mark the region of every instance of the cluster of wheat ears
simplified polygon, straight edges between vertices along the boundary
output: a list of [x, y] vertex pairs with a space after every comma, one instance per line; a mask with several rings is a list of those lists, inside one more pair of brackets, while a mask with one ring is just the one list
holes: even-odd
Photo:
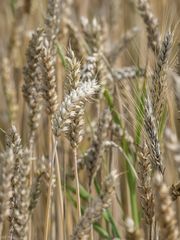
[[180, 36], [178, 30], [180, 26], [180, 0], [165, 1], [131, 0], [85, 0], [43, 0], [0, 0], [0, 17], [0, 139], [0, 239], [19, 240], [83, 240], [87, 239], [94, 240], [102, 239], [117, 240], [176, 240], [180, 239], [180, 161], [180, 121], [178, 116], [180, 109], [180, 44]]

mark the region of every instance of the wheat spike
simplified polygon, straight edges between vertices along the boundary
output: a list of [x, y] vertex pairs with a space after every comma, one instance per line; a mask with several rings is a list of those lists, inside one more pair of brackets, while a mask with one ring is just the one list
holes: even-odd
[[165, 99], [167, 84], [165, 77], [166, 75], [166, 69], [168, 61], [169, 54], [171, 46], [172, 39], [172, 35], [170, 32], [166, 34], [162, 43], [161, 46], [154, 71], [152, 78], [152, 85], [151, 92], [152, 104], [154, 115], [158, 123], [160, 121], [160, 117], [162, 113], [165, 102], [164, 104]]
[[[66, 59], [67, 69], [67, 73], [66, 77], [65, 86], [67, 94], [71, 94], [70, 93], [73, 89], [75, 90], [79, 86], [81, 81], [80, 76], [80, 63], [76, 58], [71, 48], [70, 48], [67, 55]], [[69, 140], [72, 147], [73, 148], [77, 147], [81, 141], [83, 136], [84, 130], [83, 132], [84, 120], [84, 116], [83, 118], [84, 113], [84, 109], [83, 107], [79, 109], [76, 114], [72, 119], [70, 126], [69, 124], [69, 129], [66, 135]]]
[[162, 156], [161, 158], [160, 146], [158, 138], [157, 131], [153, 114], [150, 98], [148, 97], [147, 96], [145, 103], [145, 114], [144, 125], [147, 135], [148, 139], [147, 144], [149, 150], [150, 156], [150, 161], [152, 165], [152, 169], [155, 170], [160, 170], [163, 174]]
[[9, 215], [10, 209], [10, 199], [12, 195], [12, 191], [11, 182], [13, 170], [12, 166], [13, 164], [13, 155], [11, 150], [9, 149], [5, 152], [0, 154], [0, 222], [1, 224], [8, 215]]
[[46, 33], [48, 37], [48, 39], [52, 44], [54, 41], [57, 37], [59, 33], [60, 29], [60, 17], [61, 1], [59, 0], [48, 0], [47, 12], [46, 14], [45, 21], [45, 25]]
[[155, 54], [157, 54], [159, 53], [160, 45], [160, 39], [158, 25], [158, 20], [154, 15], [150, 7], [148, 0], [137, 0], [137, 6], [139, 10], [140, 14], [143, 19], [143, 20], [146, 25], [147, 32], [148, 38], [148, 44], [151, 48]]
[[47, 107], [47, 110], [48, 114], [52, 115], [57, 109], [58, 105], [57, 96], [56, 75], [55, 70], [55, 57], [53, 54], [53, 50], [51, 44], [45, 36], [44, 40], [44, 44], [42, 47], [42, 49], [39, 61], [41, 64], [41, 59], [42, 61], [42, 65], [41, 69], [42, 73], [42, 78], [44, 79], [41, 79], [42, 83], [42, 87], [43, 97], [45, 99]]
[[76, 88], [78, 89], [73, 89], [70, 94], [65, 97], [60, 107], [53, 116], [52, 122], [52, 126], [54, 134], [58, 136], [63, 132], [67, 132], [69, 129], [69, 125], [71, 124], [72, 120], [79, 110], [83, 107], [85, 102], [91, 99], [97, 92], [99, 90], [99, 86], [95, 80], [93, 80], [81, 84]]
[[161, 239], [173, 240], [177, 240], [180, 237], [178, 229], [172, 202], [171, 198], [169, 194], [169, 190], [164, 181], [162, 175], [157, 172], [154, 177], [154, 188], [155, 208], [155, 215], [158, 221], [160, 228], [160, 235]]
[[41, 194], [41, 186], [43, 178], [45, 174], [45, 172], [44, 171], [40, 171], [37, 175], [34, 183], [32, 186], [30, 196], [30, 198], [29, 211], [33, 211], [37, 205], [39, 199]]
[[140, 198], [141, 205], [143, 210], [146, 223], [150, 225], [152, 224], [152, 222], [154, 214], [154, 202], [152, 188], [151, 177], [152, 173], [151, 164], [150, 162], [148, 150], [146, 144], [142, 153], [141, 151], [139, 154], [138, 163], [138, 173], [139, 181], [138, 186], [139, 190]]
[[30, 111], [29, 114], [29, 121], [31, 137], [34, 137], [36, 131], [39, 125], [40, 115], [42, 105], [41, 102], [41, 96], [42, 94], [40, 90], [41, 89], [40, 72], [39, 60], [38, 60], [41, 53], [41, 50], [44, 38], [44, 34], [43, 29], [37, 29], [37, 30], [33, 35], [29, 43], [28, 49], [26, 54], [27, 60], [26, 66], [24, 68], [24, 80], [23, 91], [24, 97], [28, 105]]
[[12, 149], [14, 156], [14, 160], [13, 173], [11, 181], [12, 189], [12, 197], [10, 202], [11, 204], [10, 221], [10, 225], [9, 236], [12, 237], [20, 239], [26, 239], [27, 235], [27, 231], [29, 212], [28, 207], [29, 209], [29, 177], [31, 160], [30, 155], [28, 150], [24, 150], [21, 143], [21, 139], [14, 126], [12, 126], [12, 127], [8, 132], [6, 137], [7, 147], [8, 149]]

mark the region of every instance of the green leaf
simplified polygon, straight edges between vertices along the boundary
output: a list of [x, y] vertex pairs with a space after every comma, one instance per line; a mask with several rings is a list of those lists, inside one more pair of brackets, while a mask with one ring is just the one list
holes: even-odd
[[107, 231], [101, 227], [98, 223], [94, 223], [93, 226], [93, 227], [96, 231], [97, 233], [98, 231], [99, 235], [105, 239], [111, 239]]
[[61, 47], [59, 43], [57, 43], [57, 51], [58, 55], [60, 58], [63, 66], [66, 68], [66, 63], [65, 56]]
[[[80, 197], [84, 200], [88, 200], [92, 197], [91, 196], [81, 184], [80, 187]], [[75, 194], [76, 192], [76, 190], [73, 186], [67, 185], [67, 189], [71, 192]]]
[[[118, 237], [120, 240], [120, 235], [113, 219], [112, 215], [108, 209], [102, 212], [104, 213], [102, 215], [106, 222], [108, 222], [108, 224], [110, 224], [112, 229], [113, 235], [114, 237]], [[100, 192], [100, 187], [96, 179], [95, 178], [94, 182], [96, 190], [96, 191], [98, 194], [99, 196]]]
[[84, 200], [88, 200], [92, 197], [91, 196], [87, 190], [81, 185], [80, 186], [80, 197], [84, 199]]
[[105, 220], [111, 224], [112, 231], [113, 235], [113, 237], [115, 237], [119, 239], [120, 239], [120, 235], [117, 228], [114, 220], [110, 211], [108, 210], [107, 210], [103, 212], [103, 216]]

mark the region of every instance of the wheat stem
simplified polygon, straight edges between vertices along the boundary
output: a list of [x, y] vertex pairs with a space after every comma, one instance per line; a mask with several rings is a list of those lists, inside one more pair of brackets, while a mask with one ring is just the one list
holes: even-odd
[[[60, 212], [61, 216], [60, 217], [61, 221], [60, 225], [61, 223], [61, 231], [60, 229], [61, 235], [61, 239], [64, 239], [64, 211], [63, 194], [61, 182], [61, 174], [60, 169], [58, 156], [57, 149], [56, 147], [55, 154], [55, 164], [56, 168], [57, 180], [57, 184], [59, 197], [60, 205], [59, 203], [60, 207]], [[53, 139], [54, 145], [56, 145], [57, 147], [57, 143], [53, 135]]]
[[45, 231], [44, 240], [48, 240], [49, 226], [49, 218], [51, 207], [51, 202], [52, 188], [52, 184], [53, 172], [54, 162], [56, 150], [57, 142], [55, 142], [54, 147], [52, 154], [51, 162], [50, 177], [49, 185], [48, 189], [47, 202], [46, 211], [45, 226]]
[[81, 207], [80, 196], [80, 192], [79, 179], [78, 174], [77, 159], [77, 149], [76, 146], [73, 150], [74, 165], [75, 173], [76, 189], [76, 196], [77, 202], [78, 216], [78, 220], [81, 216]]

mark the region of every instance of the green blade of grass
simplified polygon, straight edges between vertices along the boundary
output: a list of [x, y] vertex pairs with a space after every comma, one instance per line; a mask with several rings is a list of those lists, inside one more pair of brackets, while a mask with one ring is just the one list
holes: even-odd
[[110, 236], [106, 230], [99, 225], [101, 224], [95, 223], [93, 225], [94, 230], [104, 239], [111, 239]]
[[66, 68], [66, 62], [64, 54], [60, 44], [59, 43], [55, 46], [57, 46], [57, 51], [58, 55], [60, 58], [63, 66]]
[[117, 228], [114, 220], [110, 211], [109, 210], [105, 210], [107, 211], [104, 211], [103, 215], [106, 221], [108, 221], [111, 225], [113, 236], [114, 237], [119, 238], [117, 239], [121, 239], [120, 236], [120, 235]]

